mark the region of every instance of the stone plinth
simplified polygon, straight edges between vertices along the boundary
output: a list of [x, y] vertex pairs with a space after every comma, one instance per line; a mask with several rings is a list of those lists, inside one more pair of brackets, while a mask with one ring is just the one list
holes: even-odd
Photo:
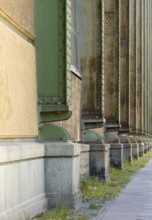
[[144, 142], [144, 153], [146, 154], [148, 152], [149, 146], [149, 142]]
[[90, 144], [90, 175], [93, 176], [97, 176], [102, 180], [109, 181], [108, 169], [109, 165], [109, 149], [110, 145], [108, 144]]
[[139, 158], [139, 144], [137, 143], [132, 143], [132, 155], [134, 158], [138, 160]]
[[44, 149], [44, 145], [42, 144], [31, 142], [7, 142], [3, 143], [0, 143], [0, 174], [1, 178], [0, 183], [0, 220], [18, 220], [20, 219], [25, 220], [27, 215], [31, 220], [35, 216], [41, 213], [47, 209], [47, 201], [45, 193], [44, 174], [44, 156], [45, 154]]
[[123, 159], [125, 160], [132, 161], [132, 144], [128, 143], [123, 143]]
[[60, 204], [63, 204], [69, 206], [73, 208], [77, 208], [79, 207], [81, 203], [80, 182], [80, 149], [81, 145], [79, 144], [75, 144], [71, 142], [50, 142], [45, 144], [45, 154], [46, 158], [45, 161], [45, 185], [46, 195], [48, 199], [48, 208], [51, 208], [56, 206]]
[[144, 150], [145, 146], [144, 148], [144, 143], [139, 143], [139, 156], [142, 157], [144, 156]]
[[90, 146], [85, 144], [81, 144], [81, 149], [80, 164], [80, 176], [81, 180], [83, 178], [88, 178], [89, 176], [89, 156]]
[[150, 140], [149, 145], [149, 151], [152, 147], [152, 142]]
[[112, 143], [111, 145], [110, 143], [110, 161], [111, 165], [119, 169], [123, 169], [123, 144], [116, 143]]

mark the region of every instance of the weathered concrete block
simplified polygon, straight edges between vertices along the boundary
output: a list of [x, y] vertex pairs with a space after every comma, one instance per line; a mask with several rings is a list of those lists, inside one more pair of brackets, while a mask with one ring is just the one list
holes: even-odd
[[144, 153], [146, 154], [148, 152], [149, 148], [149, 142], [145, 142], [144, 145]]
[[80, 163], [80, 178], [88, 178], [89, 176], [89, 158], [90, 146], [85, 144], [81, 144], [81, 148]]
[[129, 142], [130, 143], [132, 144], [132, 157], [137, 159], [138, 161], [139, 157], [139, 145], [140, 141], [138, 141], [133, 135], [129, 135], [131, 136], [128, 136]]
[[109, 151], [110, 145], [108, 144], [91, 144], [90, 147], [90, 175], [93, 176], [100, 176], [98, 177], [102, 180], [109, 181], [108, 169], [109, 165]]
[[125, 160], [132, 161], [132, 144], [128, 143], [123, 143], [123, 159]]
[[149, 151], [152, 147], [152, 141], [150, 139], [149, 146]]
[[144, 143], [139, 143], [139, 156], [142, 157], [144, 156], [144, 150], [145, 146], [144, 148]]
[[110, 161], [111, 165], [119, 169], [123, 169], [123, 144], [115, 143], [115, 144], [113, 143], [111, 144], [110, 145]]
[[80, 149], [81, 145], [79, 144], [75, 144], [71, 142], [50, 142], [45, 144], [45, 184], [46, 195], [48, 199], [48, 208], [51, 208], [57, 206], [55, 205], [63, 204], [67, 205], [73, 208], [77, 208], [79, 207], [81, 203], [80, 182]]
[[132, 155], [135, 159], [139, 160], [139, 144], [137, 143], [132, 143]]
[[27, 216], [31, 218], [39, 214], [47, 209], [47, 201], [45, 193], [44, 174], [44, 146], [43, 144], [27, 142], [18, 143], [16, 142], [5, 142], [4, 144], [0, 142], [0, 174], [1, 178], [0, 183], [0, 219], [3, 220], [21, 220], [19, 219], [25, 220]]

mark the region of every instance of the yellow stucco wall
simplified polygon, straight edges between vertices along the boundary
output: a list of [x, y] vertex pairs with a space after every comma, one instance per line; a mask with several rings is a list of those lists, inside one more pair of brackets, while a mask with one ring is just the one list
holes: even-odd
[[0, 9], [2, 10], [12, 18], [17, 23], [28, 31], [29, 33], [34, 34], [34, 0], [0, 0]]
[[1, 21], [0, 22], [0, 138], [27, 137], [33, 137], [37, 136], [38, 132], [37, 111], [37, 106], [36, 102], [37, 98], [36, 93], [36, 87], [35, 50], [34, 46]]

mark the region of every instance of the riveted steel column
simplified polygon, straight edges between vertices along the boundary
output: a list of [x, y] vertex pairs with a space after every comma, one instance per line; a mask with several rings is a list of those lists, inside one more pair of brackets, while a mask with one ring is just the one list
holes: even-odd
[[71, 109], [71, 0], [53, 0], [37, 1], [35, 0], [35, 27], [36, 35], [35, 44], [36, 48], [37, 70], [37, 74], [38, 102], [40, 115], [39, 120], [40, 123], [65, 120], [69, 118], [72, 114]]
[[105, 20], [105, 36], [104, 40], [105, 50], [105, 64], [104, 68], [105, 74], [105, 108], [106, 128], [109, 129], [118, 129], [119, 125], [119, 1], [117, 0], [104, 0], [105, 6], [105, 14], [104, 12]]
[[131, 132], [135, 133], [136, 125], [136, 22], [135, 24], [136, 18], [136, 5], [134, 0], [129, 0], [129, 125], [131, 129]]
[[144, 132], [146, 135], [148, 132], [148, 82], [147, 84], [148, 80], [148, 0], [145, 0], [145, 55], [144, 53], [145, 57], [145, 73], [144, 82], [145, 88], [144, 97], [145, 101], [144, 103], [145, 113], [145, 117]]
[[78, 0], [78, 21], [79, 43], [79, 51], [80, 67], [80, 71], [82, 74], [83, 79], [82, 94], [82, 117], [83, 121], [87, 128], [100, 127], [103, 121], [103, 117], [102, 92], [102, 52], [102, 46], [101, 42], [102, 36], [102, 5], [100, 0], [96, 0], [94, 1], [90, 0], [86, 1]]
[[146, 105], [147, 111], [147, 132], [146, 132], [148, 135], [149, 131], [149, 0], [147, 0], [147, 46], [148, 44], [147, 49], [147, 83], [146, 81], [147, 85], [147, 107]]
[[150, 110], [151, 101], [150, 90], [151, 84], [150, 80], [151, 70], [150, 65], [151, 67], [151, 59], [150, 55], [151, 51], [150, 52], [151, 47], [150, 49], [151, 44], [150, 33], [150, 24], [151, 20], [150, 22], [151, 16], [151, 12], [150, 8], [151, 0], [148, 0], [148, 134], [150, 134], [150, 117], [151, 111], [150, 113], [151, 109]]
[[119, 16], [119, 35], [120, 44], [119, 51], [119, 62], [120, 80], [120, 117], [121, 127], [121, 131], [129, 131], [129, 1], [127, 0], [121, 0], [119, 3], [119, 11], [120, 9]]
[[101, 38], [102, 46], [101, 44], [102, 48], [102, 57], [101, 55], [102, 61], [102, 73], [101, 77], [102, 81], [102, 86], [101, 91], [102, 101], [101, 105], [102, 117], [105, 118], [105, 108], [104, 104], [105, 100], [105, 90], [104, 75], [104, 63], [105, 65], [104, 57], [105, 59], [104, 52], [105, 54], [104, 47], [104, 33], [105, 35], [104, 28], [104, 9], [105, 11], [104, 6], [104, 0], [102, 0], [101, 7], [102, 7], [101, 10], [101, 27], [102, 25], [101, 32], [102, 30], [101, 36], [102, 40]]
[[152, 57], [152, 42], [151, 44], [152, 38], [152, 1], [150, 1], [150, 134], [152, 134], [152, 99], [151, 101], [152, 97], [152, 85], [151, 87], [152, 83], [152, 61], [151, 63]]
[[141, 83], [142, 87], [142, 104], [141, 102], [142, 107], [141, 122], [141, 133], [144, 134], [145, 128], [145, 82], [144, 84], [145, 80], [145, 0], [142, 0], [142, 10], [141, 19], [142, 35], [142, 51], [141, 49], [142, 59], [141, 61], [142, 65], [142, 85]]
[[136, 1], [136, 132], [139, 133], [141, 132], [141, 95], [142, 97], [141, 88], [141, 82], [142, 84], [141, 77], [141, 0], [137, 0], [139, 1]]
[[150, 135], [151, 131], [151, 1], [149, 1], [149, 128], [148, 132]]

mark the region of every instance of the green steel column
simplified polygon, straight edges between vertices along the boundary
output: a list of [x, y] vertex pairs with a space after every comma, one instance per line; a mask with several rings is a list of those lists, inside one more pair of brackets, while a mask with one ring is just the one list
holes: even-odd
[[40, 129], [39, 136], [40, 140], [65, 140], [70, 139], [68, 132], [63, 128], [56, 126], [50, 124], [49, 122], [66, 120], [70, 117], [72, 113], [71, 108], [71, 0], [47, 0], [43, 1], [39, 0], [35, 0], [35, 27], [36, 37], [35, 42], [36, 50], [37, 72], [38, 103], [39, 113], [39, 117]]
[[70, 9], [71, 0], [47, 0], [43, 1], [39, 0], [35, 0], [35, 24], [36, 38], [35, 43], [36, 47], [37, 69], [38, 95], [38, 101], [40, 113], [40, 122], [46, 122], [62, 120], [68, 119], [71, 115], [71, 75], [71, 7]]

